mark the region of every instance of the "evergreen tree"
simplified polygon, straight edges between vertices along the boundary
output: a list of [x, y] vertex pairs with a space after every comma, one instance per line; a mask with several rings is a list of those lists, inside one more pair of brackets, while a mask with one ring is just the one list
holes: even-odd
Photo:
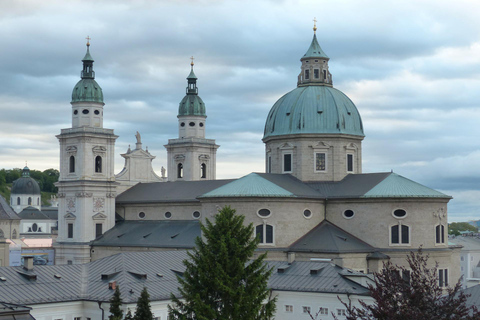
[[134, 317], [132, 315], [130, 308], [129, 308], [125, 317], [124, 320], [134, 320]]
[[118, 286], [117, 285], [114, 293], [109, 302], [110, 302], [110, 306], [109, 310], [111, 314], [109, 317], [109, 320], [122, 320], [123, 316], [123, 312], [121, 309], [122, 301], [121, 294]]
[[250, 261], [259, 242], [258, 238], [252, 237], [253, 231], [253, 225], [244, 226], [244, 216], [235, 214], [235, 210], [226, 205], [216, 216], [214, 225], [207, 218], [205, 225], [200, 225], [205, 242], [201, 237], [196, 239], [196, 246], [189, 254], [190, 259], [184, 261], [186, 269], [182, 277], [177, 277], [180, 284], [179, 291], [183, 302], [172, 294], [173, 306], [168, 306], [170, 319], [190, 319], [207, 320], [240, 319], [245, 320], [270, 319], [275, 311], [276, 298], [271, 299], [267, 283], [272, 271], [264, 261], [266, 253]]
[[151, 310], [150, 301], [150, 297], [147, 291], [147, 287], [144, 287], [139, 298], [138, 297], [137, 303], [136, 310], [134, 318], [136, 320], [153, 320], [153, 315]]
[[429, 257], [420, 250], [416, 252], [411, 252], [407, 258], [409, 268], [396, 266], [388, 262], [380, 272], [375, 275], [375, 284], [369, 286], [374, 303], [369, 305], [360, 300], [361, 308], [354, 307], [349, 303], [342, 302], [346, 308], [346, 320], [464, 320], [480, 319], [480, 312], [473, 306], [469, 308], [466, 304], [467, 295], [462, 292], [460, 279], [454, 287], [447, 288], [445, 293], [443, 288], [439, 286], [438, 273], [437, 267], [428, 268], [427, 263]]

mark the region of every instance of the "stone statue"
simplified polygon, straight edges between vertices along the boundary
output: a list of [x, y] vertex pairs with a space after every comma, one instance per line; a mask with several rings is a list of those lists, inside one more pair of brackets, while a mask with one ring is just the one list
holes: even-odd
[[137, 144], [141, 144], [141, 136], [139, 132], [137, 131], [135, 136], [137, 141]]
[[165, 178], [166, 170], [162, 165], [161, 172], [162, 179], [163, 178]]

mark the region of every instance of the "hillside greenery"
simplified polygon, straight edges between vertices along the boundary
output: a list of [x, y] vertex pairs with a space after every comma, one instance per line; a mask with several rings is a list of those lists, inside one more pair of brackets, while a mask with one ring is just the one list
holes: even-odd
[[[30, 177], [36, 180], [39, 185], [41, 192], [42, 205], [49, 205], [48, 200], [50, 200], [51, 196], [57, 193], [57, 189], [54, 184], [54, 183], [58, 181], [59, 175], [59, 171], [55, 169], [49, 169], [42, 171], [34, 170], [30, 170]], [[21, 177], [23, 169], [18, 168], [12, 169], [0, 169], [0, 194], [9, 202], [11, 188], [14, 181]]]

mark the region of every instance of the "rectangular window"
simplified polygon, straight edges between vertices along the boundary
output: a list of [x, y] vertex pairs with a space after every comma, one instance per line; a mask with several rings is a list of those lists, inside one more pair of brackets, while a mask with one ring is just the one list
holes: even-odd
[[284, 173], [288, 172], [292, 172], [292, 154], [284, 154], [283, 157], [283, 171]]
[[79, 317], [74, 317], [74, 320], [81, 320], [83, 318]]
[[326, 154], [324, 153], [315, 153], [315, 171], [317, 172], [322, 171], [326, 171]]
[[288, 313], [292, 313], [293, 311], [293, 305], [285, 305], [285, 311]]
[[337, 309], [337, 316], [346, 316], [346, 310], [344, 309]]
[[323, 75], [325, 81], [327, 78], [327, 74], [326, 70], [323, 70]]
[[397, 225], [391, 227], [391, 243], [394, 244], [399, 244], [399, 226]]
[[443, 225], [439, 225], [437, 226], [436, 227], [436, 243], [438, 244], [445, 243], [445, 227]]
[[314, 77], [315, 79], [319, 79], [319, 69], [314, 69]]
[[464, 256], [461, 256], [461, 261], [464, 261]]
[[448, 285], [448, 269], [438, 269], [438, 275], [439, 283], [439, 287], [447, 287]]
[[402, 273], [402, 278], [405, 282], [410, 283], [411, 278], [411, 274], [410, 270], [403, 270]]
[[351, 172], [355, 171], [353, 169], [354, 166], [353, 163], [353, 154], [347, 154], [347, 172]]
[[72, 237], [73, 239], [73, 223], [68, 223], [68, 228], [67, 233], [68, 231], [67, 238], [71, 239]]
[[272, 171], [271, 164], [272, 166], [271, 156], [268, 156], [267, 172], [269, 173], [273, 172]]
[[95, 226], [95, 237], [97, 238], [103, 234], [102, 230], [103, 226], [103, 224], [101, 223], [97, 223]]
[[302, 309], [303, 309], [303, 313], [307, 313], [310, 314], [311, 312], [311, 307], [307, 306], [303, 306]]
[[273, 242], [273, 227], [274, 226], [266, 224], [268, 225], [265, 225], [266, 233], [265, 240], [266, 238], [266, 243], [272, 244]]
[[309, 80], [309, 70], [305, 70], [305, 80]]
[[328, 308], [322, 307], [320, 307], [319, 310], [319, 315], [328, 315], [329, 313], [329, 312]]

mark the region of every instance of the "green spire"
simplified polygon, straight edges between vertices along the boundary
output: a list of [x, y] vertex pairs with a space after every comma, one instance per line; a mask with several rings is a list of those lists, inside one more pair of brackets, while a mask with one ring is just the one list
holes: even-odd
[[84, 79], [93, 79], [95, 78], [95, 74], [93, 70], [93, 63], [94, 61], [90, 54], [89, 49], [90, 44], [89, 42], [90, 38], [88, 36], [87, 38], [87, 42], [86, 47], [87, 45], [87, 51], [83, 59], [82, 58], [83, 65], [83, 69], [81, 74], [81, 78]]
[[314, 36], [312, 40], [311, 44], [309, 48], [305, 54], [302, 58], [302, 59], [307, 58], [329, 58], [326, 54], [322, 49], [319, 44], [316, 37], [316, 35], [314, 32]]
[[30, 177], [30, 170], [26, 165], [23, 169], [22, 173], [22, 177]]
[[201, 98], [198, 95], [198, 89], [196, 84], [197, 78], [194, 72], [193, 68], [194, 64], [193, 61], [193, 57], [190, 58], [192, 59], [191, 66], [191, 71], [187, 78], [188, 85], [186, 89], [186, 95], [180, 103], [178, 116], [187, 116], [193, 115], [206, 116], [205, 105]]

